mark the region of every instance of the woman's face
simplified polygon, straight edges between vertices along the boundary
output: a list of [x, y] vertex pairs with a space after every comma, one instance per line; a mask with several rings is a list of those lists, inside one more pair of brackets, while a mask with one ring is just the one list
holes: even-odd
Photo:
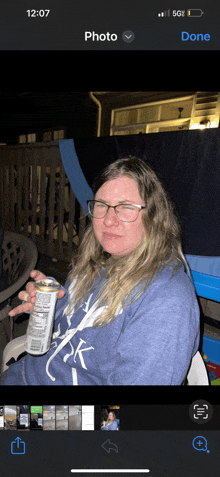
[[110, 412], [108, 416], [109, 420], [112, 420], [113, 418], [113, 414]]
[[[137, 218], [134, 222], [124, 222], [118, 219], [114, 209], [110, 208], [106, 216], [102, 219], [93, 218], [93, 228], [95, 236], [106, 252], [119, 257], [127, 254], [137, 247], [141, 240], [143, 231], [142, 215], [144, 211], [140, 211]], [[138, 187], [135, 180], [127, 176], [122, 176], [104, 183], [96, 193], [95, 200], [101, 200], [112, 206], [118, 205], [120, 201], [124, 201], [128, 203], [145, 206], [139, 194]], [[112, 236], [107, 234], [114, 234]]]

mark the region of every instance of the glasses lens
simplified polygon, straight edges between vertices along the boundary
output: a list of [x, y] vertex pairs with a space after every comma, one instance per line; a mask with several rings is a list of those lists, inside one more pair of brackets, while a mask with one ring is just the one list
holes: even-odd
[[[123, 205], [120, 205], [115, 208], [116, 213], [117, 217], [121, 220], [127, 222], [131, 222], [136, 220], [138, 215], [139, 210], [137, 207], [127, 204]], [[109, 207], [101, 202], [90, 201], [89, 206], [89, 210], [91, 214], [94, 218], [104, 218], [107, 213], [108, 208]]]
[[117, 215], [120, 220], [127, 222], [131, 222], [136, 220], [138, 215], [139, 210], [137, 207], [127, 204], [123, 205], [121, 205], [116, 208], [117, 212]]
[[90, 211], [91, 215], [95, 218], [104, 218], [105, 214], [106, 215], [108, 207], [104, 204], [100, 202], [91, 201], [89, 205], [90, 207]]

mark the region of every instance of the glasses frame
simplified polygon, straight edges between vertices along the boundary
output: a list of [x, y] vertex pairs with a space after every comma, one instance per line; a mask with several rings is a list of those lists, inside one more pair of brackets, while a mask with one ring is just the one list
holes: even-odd
[[[109, 209], [110, 208], [114, 208], [116, 216], [120, 221], [126, 222], [130, 223], [136, 221], [138, 217], [138, 214], [135, 220], [129, 221], [125, 221], [119, 218], [117, 214], [116, 208], [120, 206], [121, 205], [131, 205], [136, 207], [140, 210], [137, 212], [139, 212], [143, 209], [147, 207], [135, 204], [130, 204], [125, 202], [124, 204], [119, 204], [115, 206], [111, 206], [101, 201], [95, 200], [89, 200], [88, 199], [87, 204], [89, 210], [89, 204], [91, 202], [99, 202], [107, 206], [108, 208], [105, 214], [102, 218], [102, 219], [105, 218], [108, 213]], [[89, 212], [92, 217], [93, 217], [90, 211], [90, 209]], [[97, 219], [99, 219], [98, 217]]]

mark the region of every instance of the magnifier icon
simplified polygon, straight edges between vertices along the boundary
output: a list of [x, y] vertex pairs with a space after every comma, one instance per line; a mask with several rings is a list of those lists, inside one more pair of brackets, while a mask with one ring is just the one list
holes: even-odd
[[195, 449], [199, 451], [206, 451], [208, 454], [211, 451], [207, 450], [207, 440], [202, 436], [198, 436], [193, 439], [192, 444], [194, 448]]

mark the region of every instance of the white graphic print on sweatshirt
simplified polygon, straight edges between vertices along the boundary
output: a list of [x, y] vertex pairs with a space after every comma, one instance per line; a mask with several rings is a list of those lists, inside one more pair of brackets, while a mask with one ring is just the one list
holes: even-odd
[[[50, 357], [47, 362], [46, 368], [46, 372], [49, 378], [53, 381], [57, 380], [49, 371], [49, 369], [51, 362], [56, 356], [64, 347], [68, 343], [70, 346], [70, 352], [66, 353], [63, 358], [63, 362], [66, 363], [70, 356], [73, 356], [73, 360], [75, 363], [78, 354], [82, 368], [87, 370], [86, 363], [86, 352], [96, 349], [92, 346], [86, 348], [86, 343], [81, 337], [75, 350], [73, 345], [70, 341], [77, 332], [82, 330], [88, 327], [92, 327], [96, 318], [105, 313], [107, 306], [103, 306], [96, 309], [97, 303], [96, 301], [89, 310], [89, 305], [91, 301], [93, 294], [91, 294], [88, 299], [84, 304], [83, 309], [86, 313], [84, 317], [77, 327], [71, 329], [71, 321], [68, 317], [64, 316], [67, 310], [68, 306], [64, 309], [63, 314], [63, 318], [66, 318], [68, 325], [68, 327], [64, 335], [60, 335], [60, 324], [58, 325], [58, 329], [53, 335], [53, 339], [57, 338], [61, 340], [60, 344], [58, 346], [56, 341], [52, 341], [51, 348], [56, 348], [54, 352]], [[78, 385], [77, 374], [77, 370], [72, 367], [72, 375], [73, 385]], [[116, 315], [117, 316], [123, 312], [122, 306], [119, 306], [117, 310]], [[73, 311], [73, 317], [74, 315], [74, 309]]]

